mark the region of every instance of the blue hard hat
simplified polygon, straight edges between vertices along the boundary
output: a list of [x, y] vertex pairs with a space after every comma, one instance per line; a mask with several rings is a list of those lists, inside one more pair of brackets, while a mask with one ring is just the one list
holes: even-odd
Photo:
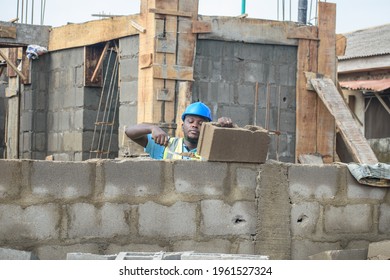
[[182, 119], [184, 122], [185, 117], [188, 115], [194, 115], [202, 117], [208, 119], [208, 121], [212, 121], [211, 114], [211, 112], [208, 106], [201, 102], [197, 102], [193, 103], [188, 106], [187, 107], [182, 115]]

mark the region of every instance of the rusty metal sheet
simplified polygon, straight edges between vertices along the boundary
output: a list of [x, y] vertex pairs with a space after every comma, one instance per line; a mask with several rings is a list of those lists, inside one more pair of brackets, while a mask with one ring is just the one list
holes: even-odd
[[342, 88], [344, 88], [352, 90], [368, 90], [378, 92], [383, 91], [389, 88], [390, 88], [390, 79], [383, 79], [379, 80], [365, 80], [345, 81], [341, 81], [339, 82]]

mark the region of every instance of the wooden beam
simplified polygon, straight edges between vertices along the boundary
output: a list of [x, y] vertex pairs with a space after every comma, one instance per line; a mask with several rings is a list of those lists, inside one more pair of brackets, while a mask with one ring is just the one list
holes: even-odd
[[[300, 155], [309, 154], [313, 154], [317, 152], [317, 102], [318, 97], [311, 91], [307, 89], [307, 81], [305, 73], [310, 72], [317, 72], [318, 40], [312, 40], [300, 39], [298, 43], [297, 66], [296, 102], [296, 138], [295, 161], [298, 164]], [[312, 29], [311, 32], [313, 32], [312, 36], [317, 38], [317, 29]]]
[[5, 26], [0, 24], [0, 38], [11, 38], [16, 39], [17, 35], [16, 30], [16, 26]]
[[22, 80], [23, 81], [27, 81], [27, 79], [25, 75], [20, 71], [18, 70], [17, 66], [12, 63], [4, 53], [0, 50], [0, 56], [2, 56], [7, 63], [17, 74]]
[[[186, 81], [182, 81], [180, 82], [179, 83], [179, 90], [177, 99], [176, 118], [176, 124], [181, 124], [182, 122], [181, 116], [185, 109], [192, 101], [192, 87], [193, 83], [191, 82]], [[176, 130], [176, 137], [184, 137], [183, 131], [182, 130], [180, 125], [180, 128]]]
[[312, 79], [311, 82], [322, 102], [327, 109], [334, 117], [336, 124], [340, 131], [340, 133], [354, 161], [358, 163], [373, 164], [378, 163], [376, 156], [368, 143], [350, 112], [350, 110], [331, 79], [327, 78], [323, 78], [321, 79]]
[[193, 21], [192, 24], [192, 33], [208, 33], [212, 32], [211, 22], [199, 21]]
[[[298, 26], [296, 27], [289, 27], [287, 33], [287, 38], [294, 39], [300, 39], [315, 40], [319, 40], [318, 35], [316, 31], [317, 28], [316, 27], [308, 26]], [[313, 30], [314, 28], [314, 32]]]
[[[318, 13], [318, 20], [319, 38], [320, 40], [318, 50], [318, 73], [322, 74], [330, 78], [335, 84], [337, 75], [336, 38], [335, 30], [336, 28], [336, 3], [319, 2]], [[317, 152], [322, 154], [325, 163], [329, 163], [334, 161], [336, 146], [336, 132], [335, 121], [333, 117], [326, 108], [323, 103], [319, 102], [317, 110]]]
[[146, 29], [142, 26], [133, 20], [130, 21], [132, 26], [140, 32], [143, 33], [147, 32], [146, 31]]
[[92, 76], [91, 78], [91, 82], [93, 83], [97, 75], [98, 71], [100, 68], [103, 62], [104, 57], [106, 56], [107, 50], [110, 44], [110, 42], [106, 42], [106, 43], [101, 54], [99, 59]]
[[166, 15], [176, 16], [187, 17], [191, 17], [194, 15], [192, 14], [194, 13], [181, 11], [169, 10], [154, 8], [150, 8], [149, 11], [151, 13]]
[[50, 33], [50, 37], [48, 49], [50, 51], [79, 47], [100, 43], [128, 36], [139, 34], [139, 31], [128, 22], [132, 20], [136, 22], [140, 21], [140, 15], [130, 15], [132, 16], [115, 17], [78, 24], [70, 24], [52, 29]]
[[341, 34], [337, 34], [336, 37], [336, 56], [341, 56], [345, 55], [346, 45], [347, 45], [347, 41], [346, 37]]
[[390, 109], [389, 107], [378, 93], [375, 92], [374, 94], [379, 101], [383, 106], [388, 113], [390, 114]]
[[177, 65], [172, 65], [154, 64], [153, 67], [153, 76], [154, 78], [171, 80], [176, 80], [193, 81], [193, 69], [192, 67]]
[[139, 65], [140, 69], [142, 69], [150, 67], [153, 65], [153, 53], [149, 53], [147, 54], [143, 54], [139, 56]]

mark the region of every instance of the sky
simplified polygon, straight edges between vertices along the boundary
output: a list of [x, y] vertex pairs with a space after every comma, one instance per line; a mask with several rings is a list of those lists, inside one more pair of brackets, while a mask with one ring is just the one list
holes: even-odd
[[[43, 24], [55, 27], [65, 25], [68, 23], [80, 23], [100, 19], [95, 14], [116, 15], [130, 15], [140, 13], [140, 0], [68, 0], [64, 1], [60, 0], [0, 0], [1, 13], [0, 14], [0, 21], [8, 21], [18, 17], [23, 18], [23, 22], [38, 24], [43, 20]], [[321, 0], [324, 2], [336, 3], [336, 33], [345, 33], [357, 30], [390, 23], [390, 0]], [[258, 18], [263, 19], [297, 21], [298, 7], [299, 0], [246, 0], [246, 7], [245, 11], [250, 18]], [[242, 0], [199, 0], [199, 15], [228, 16], [237, 16], [241, 14], [242, 4]], [[316, 0], [308, 0], [308, 20], [313, 19], [308, 23], [315, 24], [316, 4]], [[44, 17], [41, 13], [41, 3], [46, 3]], [[22, 6], [25, 7], [23, 11], [23, 17], [21, 17], [22, 13]], [[19, 14], [17, 7], [19, 1]]]

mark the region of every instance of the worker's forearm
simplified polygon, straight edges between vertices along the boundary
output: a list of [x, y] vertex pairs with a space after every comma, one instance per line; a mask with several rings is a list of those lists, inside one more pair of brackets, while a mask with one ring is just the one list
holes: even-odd
[[155, 126], [150, 124], [139, 124], [126, 128], [125, 132], [128, 137], [133, 140], [138, 139], [147, 135], [148, 134], [152, 133], [152, 131]]

